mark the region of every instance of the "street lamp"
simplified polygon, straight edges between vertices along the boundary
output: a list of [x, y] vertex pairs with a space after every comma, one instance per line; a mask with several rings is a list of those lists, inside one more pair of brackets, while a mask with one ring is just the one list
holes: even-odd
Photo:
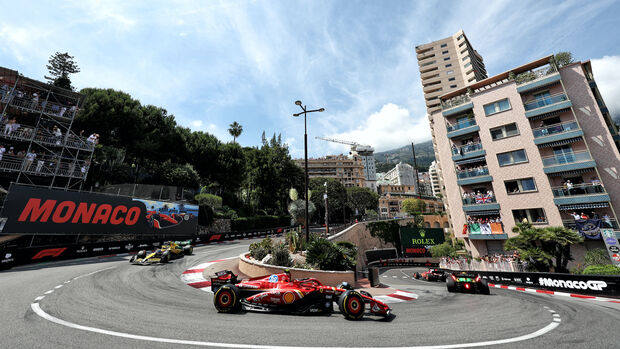
[[306, 114], [313, 112], [323, 112], [325, 108], [321, 108], [313, 110], [307, 110], [306, 106], [301, 103], [300, 99], [294, 102], [302, 109], [302, 112], [293, 114], [294, 117], [298, 117], [303, 114], [304, 116], [304, 140], [305, 162], [305, 221], [306, 237], [306, 241], [309, 241], [309, 214], [308, 207], [309, 203], [308, 192], [308, 161], [307, 138], [307, 121]]
[[329, 223], [328, 219], [329, 219], [328, 200], [327, 185], [328, 183], [326, 182], [328, 181], [324, 182], [325, 190], [324, 196], [325, 204], [325, 218], [326, 232], [326, 236], [329, 236]]

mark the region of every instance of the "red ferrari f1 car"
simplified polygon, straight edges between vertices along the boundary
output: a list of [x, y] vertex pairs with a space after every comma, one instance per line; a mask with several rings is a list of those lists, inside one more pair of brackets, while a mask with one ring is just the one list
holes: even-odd
[[230, 271], [221, 271], [211, 278], [211, 285], [214, 296], [214, 304], [218, 312], [227, 313], [241, 310], [267, 312], [283, 312], [295, 314], [330, 314], [333, 310], [333, 302], [337, 301], [340, 311], [347, 319], [358, 320], [364, 316], [368, 303], [370, 315], [390, 317], [391, 309], [381, 301], [375, 299], [368, 293], [364, 291], [356, 291], [345, 282], [338, 287], [324, 286], [315, 278], [296, 279], [292, 280], [289, 272], [239, 281], [234, 273]]
[[446, 273], [438, 269], [437, 269], [432, 268], [427, 271], [420, 273], [416, 272], [412, 275], [416, 279], [423, 279], [429, 281], [445, 281], [447, 277]]

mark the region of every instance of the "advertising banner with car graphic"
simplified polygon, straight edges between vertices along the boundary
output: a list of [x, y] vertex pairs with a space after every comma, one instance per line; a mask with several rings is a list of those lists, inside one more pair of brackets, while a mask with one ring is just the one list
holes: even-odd
[[7, 195], [0, 217], [3, 222], [1, 234], [46, 234], [50, 235], [63, 234], [122, 234], [127, 233], [149, 235], [176, 235], [191, 236], [197, 232], [198, 216], [198, 206], [137, 199], [127, 197], [85, 192], [68, 191], [12, 184]]
[[420, 228], [400, 227], [400, 235], [403, 257], [430, 257], [430, 247], [441, 244], [445, 241], [444, 230], [441, 228]]

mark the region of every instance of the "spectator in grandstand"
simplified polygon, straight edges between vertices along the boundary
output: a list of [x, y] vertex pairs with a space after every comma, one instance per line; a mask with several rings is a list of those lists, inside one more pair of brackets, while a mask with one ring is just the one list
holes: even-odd
[[8, 120], [4, 127], [4, 131], [2, 132], [6, 135], [10, 135], [12, 133], [13, 129], [13, 123], [14, 125], [16, 121], [14, 117], [13, 119]]
[[37, 93], [33, 93], [32, 98], [31, 109], [36, 109], [38, 106], [39, 97]]
[[4, 145], [0, 145], [0, 161], [1, 161], [3, 156], [6, 151], [6, 149]]
[[37, 163], [35, 171], [38, 172], [40, 172], [43, 167], [43, 166], [45, 162], [43, 159], [44, 155], [42, 157], [37, 160]]
[[60, 117], [64, 116], [65, 113], [67, 109], [65, 106], [63, 106], [60, 111], [59, 116], [62, 116]]
[[59, 145], [61, 144], [62, 134], [61, 129], [56, 126], [54, 126], [53, 133], [55, 138], [55, 142], [58, 146]]
[[8, 151], [7, 150], [7, 155], [15, 155], [14, 152], [14, 147], [10, 147]]
[[27, 152], [25, 158], [25, 166], [24, 168], [27, 172], [31, 166], [33, 162], [37, 155], [35, 151], [30, 151], [32, 152]]

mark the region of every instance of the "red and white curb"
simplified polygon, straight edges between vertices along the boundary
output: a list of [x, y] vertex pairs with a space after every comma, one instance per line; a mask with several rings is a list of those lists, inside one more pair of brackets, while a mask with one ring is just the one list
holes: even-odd
[[396, 292], [388, 295], [378, 296], [374, 296], [373, 298], [377, 299], [385, 303], [396, 303], [410, 301], [414, 300], [418, 298], [418, 295], [410, 292], [400, 290], [396, 290]]
[[181, 280], [189, 286], [199, 289], [206, 292], [211, 292], [211, 281], [206, 279], [203, 274], [204, 270], [211, 265], [216, 263], [221, 262], [232, 259], [239, 258], [237, 257], [231, 257], [226, 259], [216, 260], [196, 265], [182, 273]]
[[496, 284], [488, 283], [490, 287], [520, 291], [541, 294], [546, 294], [554, 296], [558, 296], [569, 297], [587, 300], [608, 302], [615, 303], [620, 303], [620, 299], [615, 299], [603, 297], [594, 296], [562, 292], [546, 290], [531, 288], [527, 288], [521, 287]]

